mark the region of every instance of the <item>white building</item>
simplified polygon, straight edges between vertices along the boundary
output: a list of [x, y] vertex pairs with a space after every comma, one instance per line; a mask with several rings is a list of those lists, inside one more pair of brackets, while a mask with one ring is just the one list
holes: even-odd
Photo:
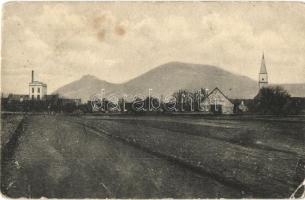
[[30, 99], [34, 99], [39, 100], [44, 99], [47, 94], [47, 84], [46, 84], [42, 82], [36, 81], [34, 79], [34, 71], [32, 71], [32, 80], [29, 84], [29, 97]]
[[201, 103], [200, 106], [202, 111], [205, 112], [209, 113], [228, 114], [233, 114], [234, 105], [228, 97], [224, 95], [220, 89], [216, 87], [216, 88], [211, 91], [204, 99]]

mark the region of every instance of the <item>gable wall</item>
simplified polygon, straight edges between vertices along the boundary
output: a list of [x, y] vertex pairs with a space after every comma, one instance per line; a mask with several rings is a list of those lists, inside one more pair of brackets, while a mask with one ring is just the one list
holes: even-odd
[[208, 97], [210, 106], [211, 105], [214, 105], [215, 103], [219, 105], [222, 105], [222, 113], [225, 114], [233, 114], [233, 111], [234, 105], [217, 89], [216, 89], [210, 93]]

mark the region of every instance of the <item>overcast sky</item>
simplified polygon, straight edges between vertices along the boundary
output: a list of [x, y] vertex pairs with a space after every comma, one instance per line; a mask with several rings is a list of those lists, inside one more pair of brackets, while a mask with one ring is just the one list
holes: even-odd
[[266, 63], [270, 82], [277, 83], [294, 83], [305, 82], [305, 4], [284, 2], [280, 3], [223, 3], [200, 2], [192, 3], [175, 2], [169, 3], [128, 3], [110, 2], [98, 3], [88, 2], [84, 3], [76, 2], [65, 3], [11, 2], [4, 5], [2, 28], [2, 88], [3, 92], [27, 93], [31, 69], [35, 70], [37, 79], [48, 84], [48, 91], [51, 92], [61, 86], [88, 74], [94, 75], [101, 79], [111, 82], [120, 83], [131, 79], [161, 64], [172, 61], [176, 61], [215, 65], [231, 72], [244, 75], [257, 80], [261, 60], [262, 52], [265, 52]]

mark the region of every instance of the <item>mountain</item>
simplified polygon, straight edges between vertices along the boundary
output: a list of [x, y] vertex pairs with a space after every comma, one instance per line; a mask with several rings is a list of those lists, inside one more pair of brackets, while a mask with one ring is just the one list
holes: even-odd
[[277, 84], [287, 90], [292, 97], [305, 97], [305, 83], [300, 83], [296, 84]]
[[218, 86], [224, 93], [233, 98], [240, 97], [245, 97], [252, 98], [257, 90], [257, 83], [248, 77], [236, 75], [214, 66], [184, 63], [172, 62], [160, 66], [140, 76], [125, 83], [121, 89], [124, 91], [129, 91], [129, 94], [143, 93], [148, 94], [148, 89], [151, 88], [154, 95], [170, 95], [179, 89], [196, 90], [203, 88], [213, 89]]
[[[169, 95], [180, 89], [195, 90], [202, 88], [207, 88], [211, 90], [217, 87], [223, 91], [229, 98], [252, 98], [257, 94], [258, 88], [257, 82], [247, 77], [231, 73], [215, 66], [207, 65], [195, 64], [176, 62], [171, 62], [155, 68], [131, 80], [121, 84], [115, 84], [100, 80], [93, 76], [87, 75], [78, 80], [73, 82], [58, 89], [54, 92], [66, 97], [73, 98], [80, 98], [84, 101], [87, 101], [93, 94], [100, 93], [103, 88], [106, 95], [114, 94], [119, 97], [124, 95], [128, 95], [129, 99], [136, 95], [141, 94], [148, 97], [149, 89], [153, 89], [151, 91], [152, 96]], [[305, 84], [287, 84], [281, 86], [288, 87], [297, 97], [305, 86]]]
[[96, 77], [92, 75], [85, 75], [80, 79], [72, 82], [64, 86], [59, 88], [55, 91], [54, 90], [53, 94], [58, 94], [63, 97], [70, 98], [79, 98], [83, 100], [84, 102], [88, 100], [93, 95], [99, 93], [101, 93], [101, 89], [104, 88], [106, 91], [111, 90], [117, 86], [116, 84], [111, 83], [101, 80]]

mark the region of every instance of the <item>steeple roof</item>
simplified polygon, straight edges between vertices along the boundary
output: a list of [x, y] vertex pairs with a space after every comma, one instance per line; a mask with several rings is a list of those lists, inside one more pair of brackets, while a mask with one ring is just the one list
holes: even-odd
[[263, 52], [262, 58], [260, 72], [260, 74], [267, 74], [266, 66], [265, 63], [264, 54]]

